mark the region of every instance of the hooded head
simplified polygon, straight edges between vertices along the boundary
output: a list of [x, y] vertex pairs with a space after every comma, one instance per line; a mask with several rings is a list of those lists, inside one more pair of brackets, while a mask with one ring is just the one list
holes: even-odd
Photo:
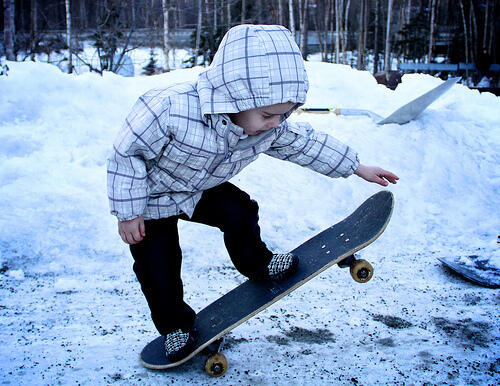
[[211, 65], [207, 70], [200, 74], [197, 87], [200, 98], [202, 114], [235, 113], [261, 107], [290, 102], [299, 105], [305, 103], [308, 83], [305, 67], [300, 51], [291, 34], [285, 27], [274, 25], [240, 25], [230, 29], [223, 38]]

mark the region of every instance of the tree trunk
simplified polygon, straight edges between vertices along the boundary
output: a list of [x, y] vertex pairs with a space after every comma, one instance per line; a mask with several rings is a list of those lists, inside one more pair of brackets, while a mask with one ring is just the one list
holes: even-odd
[[4, 43], [5, 49], [6, 59], [11, 61], [15, 61], [16, 57], [14, 53], [15, 25], [15, 0], [4, 0]]
[[[80, 21], [79, 26], [81, 31], [86, 31], [88, 27], [87, 22], [87, 13], [86, 4], [85, 0], [80, 0]], [[132, 10], [134, 9], [132, 5]]]
[[363, 63], [364, 69], [366, 66], [366, 60], [367, 48], [368, 30], [369, 28], [368, 21], [370, 9], [369, 8], [370, 1], [369, 0], [365, 0], [364, 21], [364, 27], [363, 48], [363, 52], [362, 50], [363, 56]]
[[335, 0], [335, 63], [339, 64], [340, 62], [340, 33], [341, 13], [341, 9], [340, 0]]
[[306, 59], [307, 57], [307, 33], [308, 25], [307, 20], [308, 0], [300, 0], [299, 5], [299, 12], [300, 34], [300, 50], [303, 58]]
[[229, 0], [227, 0], [226, 8], [227, 20], [227, 27], [228, 29], [231, 28], [231, 1]]
[[489, 0], [486, 1], [485, 12], [483, 38], [482, 49], [485, 49], [487, 46], [488, 25], [489, 22]]
[[343, 21], [344, 25], [343, 42], [342, 46], [343, 56], [343, 64], [347, 64], [347, 53], [346, 55], [348, 40], [348, 31], [349, 33], [348, 27], [349, 13], [351, 2], [351, 0], [348, 0], [346, 4], [345, 12]]
[[477, 23], [474, 6], [473, 1], [474, 0], [470, 0], [470, 8], [471, 20], [470, 27], [472, 35], [471, 44], [471, 51], [472, 49], [471, 56], [471, 60], [474, 61], [477, 56], [478, 50], [479, 52], [478, 43], [478, 38]]
[[72, 50], [73, 52], [72, 41], [72, 36], [71, 13], [71, 5], [70, 0], [65, 0], [66, 14], [66, 38], [68, 49], [68, 72], [70, 75], [73, 71]]
[[435, 28], [436, 12], [436, 8], [438, 1], [436, 0], [431, 0], [431, 5], [430, 32], [429, 41], [428, 54], [427, 63], [431, 63], [432, 61], [433, 56], [434, 36]]
[[164, 69], [165, 73], [170, 71], [169, 56], [170, 49], [169, 32], [169, 7], [168, 0], [162, 0], [163, 22], [163, 49], [165, 64]]
[[293, 4], [293, 0], [289, 0], [288, 2], [289, 12], [289, 22], [290, 30], [292, 34], [294, 41], [296, 41], [295, 21], [294, 17]]
[[218, 22], [217, 17], [217, 0], [213, 0], [213, 33], [214, 39], [216, 34]]
[[198, 59], [199, 53], [200, 41], [202, 25], [202, 0], [198, 0], [198, 18], [197, 23], [196, 38], [195, 43], [194, 62], [194, 66], [198, 66]]
[[[459, 0], [460, 10], [461, 8], [462, 19], [464, 31], [465, 43], [465, 60], [467, 64], [469, 61], [469, 44], [468, 40], [469, 40], [468, 36], [468, 32], [466, 18], [464, 8], [462, 0]], [[469, 78], [467, 66], [466, 68], [466, 84], [468, 84]]]
[[409, 24], [411, 20], [411, 12], [412, 4], [412, 0], [408, 0], [407, 10], [406, 15], [406, 24]]
[[263, 12], [263, 7], [262, 0], [256, 0], [257, 16], [257, 23], [259, 24], [263, 24], [263, 16], [262, 18]]
[[393, 0], [388, 0], [387, 15], [386, 41], [385, 42], [385, 59], [384, 68], [387, 73], [391, 70], [391, 53], [390, 40], [391, 34], [390, 30], [392, 11]]
[[496, 12], [496, 6], [497, 2], [495, 0], [492, 5], [492, 9], [491, 12], [492, 16], [491, 20], [492, 19], [490, 27], [490, 34], [488, 46], [488, 51], [490, 54], [492, 53], [493, 43], [496, 39], [495, 38], [496, 24], [495, 20], [497, 19], [495, 18]]
[[38, 39], [38, 27], [37, 18], [38, 12], [37, 7], [38, 1], [36, 0], [31, 0], [31, 8], [30, 17], [31, 21], [30, 26], [30, 42], [31, 60], [35, 62], [35, 53], [37, 46], [36, 40]]
[[[405, 16], [405, 24], [408, 25], [411, 23], [411, 19], [412, 11], [411, 13], [412, 7], [412, 0], [408, 0], [407, 5]], [[405, 44], [403, 54], [405, 60], [408, 56], [409, 50], [408, 44]]]
[[246, 0], [242, 0], [241, 3], [241, 19], [240, 17], [241, 24], [243, 24], [245, 23], [246, 15]]
[[379, 46], [378, 42], [379, 28], [379, 9], [380, 7], [379, 0], [375, 0], [375, 11], [374, 32], [374, 61], [373, 74], [377, 73], [378, 72], [379, 60]]
[[278, 24], [280, 25], [284, 25], [283, 14], [283, 0], [278, 0]]
[[365, 22], [366, 16], [365, 18], [366, 6], [366, 0], [361, 0], [360, 3], [359, 26], [358, 46], [357, 61], [357, 69], [360, 70], [364, 69], [364, 50], [365, 42], [364, 44], [365, 34], [365, 28], [366, 30]]
[[327, 62], [328, 60], [329, 45], [328, 40], [328, 33], [331, 15], [331, 12], [333, 0], [328, 0], [327, 3], [327, 8], [324, 13], [324, 35], [323, 33], [324, 39], [323, 61]]

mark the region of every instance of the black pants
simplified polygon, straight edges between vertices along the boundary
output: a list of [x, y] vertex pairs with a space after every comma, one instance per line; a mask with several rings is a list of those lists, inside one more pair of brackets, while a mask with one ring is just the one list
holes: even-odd
[[181, 278], [181, 266], [182, 254], [179, 243], [177, 223], [179, 219], [205, 224], [219, 228], [224, 234], [224, 241], [229, 254], [238, 271], [249, 278], [258, 278], [266, 272], [272, 254], [261, 240], [258, 222], [258, 205], [249, 195], [227, 182], [204, 192], [201, 199], [197, 205], [191, 219], [184, 215], [176, 216], [163, 219], [145, 221], [146, 236], [140, 243], [129, 246], [135, 262], [133, 267], [149, 306], [154, 324], [160, 333], [164, 335], [178, 328], [189, 329], [193, 326], [196, 315], [192, 308], [183, 300], [183, 286]]

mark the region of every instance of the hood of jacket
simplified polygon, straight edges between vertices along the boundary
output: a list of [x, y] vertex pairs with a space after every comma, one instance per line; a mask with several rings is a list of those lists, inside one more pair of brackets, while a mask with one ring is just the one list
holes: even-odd
[[202, 115], [232, 113], [281, 103], [292, 102], [300, 105], [305, 103], [308, 86], [307, 76], [304, 64], [300, 51], [289, 30], [281, 26], [275, 25], [240, 25], [230, 29], [225, 35], [209, 68], [200, 74], [197, 84], [197, 90], [200, 98]]

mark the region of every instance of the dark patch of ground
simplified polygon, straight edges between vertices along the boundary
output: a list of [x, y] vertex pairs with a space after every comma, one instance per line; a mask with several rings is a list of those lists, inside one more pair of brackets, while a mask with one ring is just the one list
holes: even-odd
[[413, 324], [401, 318], [396, 316], [386, 315], [376, 314], [372, 314], [373, 321], [374, 320], [380, 322], [391, 328], [398, 329], [402, 329], [409, 328], [413, 326]]
[[446, 333], [450, 337], [460, 340], [465, 347], [471, 347], [476, 346], [485, 347], [489, 347], [491, 325], [488, 323], [475, 321], [469, 318], [458, 320], [451, 320], [441, 317], [434, 317], [433, 322], [436, 327]]
[[335, 342], [335, 339], [333, 333], [326, 329], [318, 329], [310, 330], [298, 327], [294, 327], [284, 333], [285, 336], [274, 335], [265, 337], [270, 342], [275, 343], [279, 345], [288, 345], [292, 341], [305, 343], [322, 344], [326, 342]]

